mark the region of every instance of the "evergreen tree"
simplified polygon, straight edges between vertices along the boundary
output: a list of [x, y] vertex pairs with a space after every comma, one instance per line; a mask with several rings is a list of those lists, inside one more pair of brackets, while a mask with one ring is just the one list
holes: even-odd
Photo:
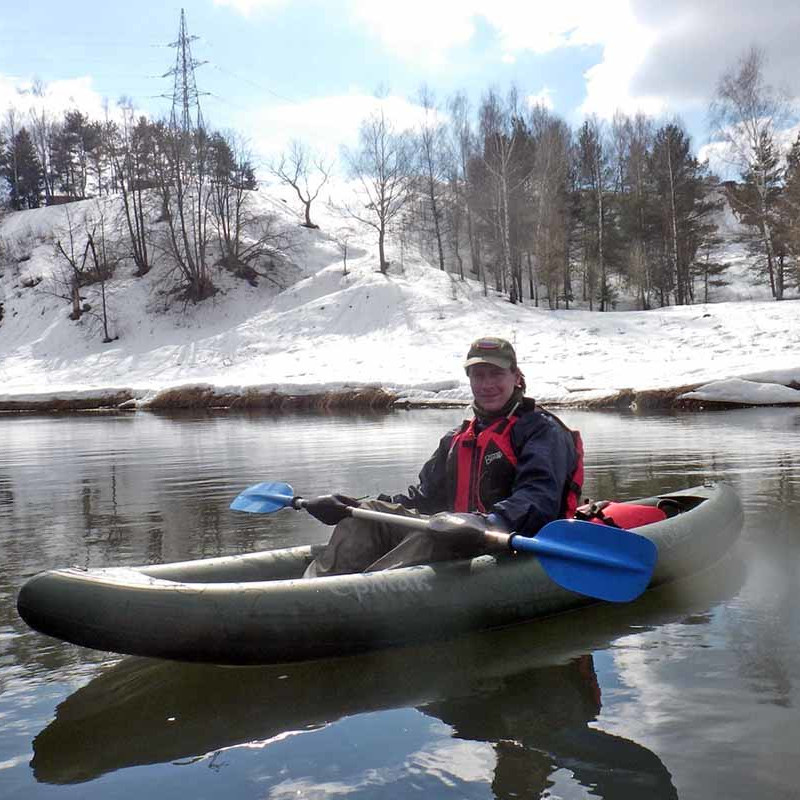
[[90, 123], [88, 116], [77, 110], [72, 110], [65, 113], [64, 119], [53, 137], [53, 160], [52, 165], [57, 177], [60, 189], [72, 199], [81, 199], [86, 197], [90, 154], [93, 149], [98, 146], [97, 133]]
[[781, 223], [792, 264], [795, 284], [800, 282], [800, 133], [788, 153], [786, 161], [785, 182], [784, 193], [780, 207]]
[[731, 206], [741, 223], [749, 229], [742, 238], [749, 252], [754, 258], [753, 271], [759, 281], [768, 281], [774, 299], [783, 299], [786, 280], [786, 238], [780, 210], [784, 186], [784, 172], [769, 129], [765, 129], [760, 132], [759, 146], [755, 148], [750, 166], [744, 173], [742, 184], [729, 187], [728, 196]]
[[704, 242], [716, 229], [710, 218], [717, 206], [710, 199], [710, 184], [706, 168], [691, 155], [690, 139], [679, 124], [673, 122], [663, 126], [656, 132], [650, 162], [650, 168], [654, 183], [656, 200], [660, 209], [661, 243], [659, 263], [662, 269], [654, 281], [661, 294], [662, 304], [666, 303], [669, 292], [674, 292], [676, 304], [693, 303], [697, 254]]
[[4, 149], [5, 153], [2, 163], [2, 174], [9, 186], [11, 207], [17, 210], [40, 207], [44, 183], [43, 172], [34, 146], [27, 129], [23, 126], [17, 132], [13, 139]]
[[702, 241], [697, 253], [695, 272], [699, 279], [702, 291], [701, 303], [709, 303], [712, 299], [712, 289], [720, 288], [730, 284], [725, 275], [730, 265], [728, 262], [721, 262], [716, 259], [716, 254], [723, 244], [723, 238], [717, 233], [716, 226], [705, 231]]

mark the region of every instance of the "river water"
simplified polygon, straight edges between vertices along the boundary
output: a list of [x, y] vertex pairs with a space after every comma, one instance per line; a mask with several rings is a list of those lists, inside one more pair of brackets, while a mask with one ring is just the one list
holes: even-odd
[[7, 798], [357, 798], [800, 798], [800, 689], [800, 409], [766, 409], [648, 416], [568, 411], [560, 416], [582, 432], [587, 449], [586, 495], [596, 498], [643, 496], [721, 479], [734, 485], [745, 507], [745, 528], [732, 554], [709, 572], [620, 606], [600, 605], [549, 620], [429, 646], [292, 666], [225, 668], [143, 660], [86, 650], [33, 633], [15, 614], [15, 594], [25, 578], [48, 567], [157, 563], [324, 541], [329, 530], [304, 514], [285, 510], [272, 516], [236, 515], [227, 505], [244, 486], [264, 480], [287, 481], [306, 496], [336, 490], [359, 496], [405, 489], [444, 431], [461, 420], [461, 411], [414, 411], [371, 416], [157, 415], [0, 416], [0, 797]]

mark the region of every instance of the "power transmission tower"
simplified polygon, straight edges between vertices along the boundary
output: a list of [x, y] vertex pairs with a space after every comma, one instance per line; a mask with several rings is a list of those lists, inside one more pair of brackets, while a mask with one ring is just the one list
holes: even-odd
[[[179, 130], [186, 135], [193, 130], [204, 130], [204, 124], [199, 99], [201, 93], [196, 89], [195, 68], [205, 63], [192, 58], [190, 43], [199, 38], [187, 34], [184, 8], [181, 10], [179, 36], [175, 42], [171, 42], [168, 46], [176, 48], [176, 65], [161, 77], [174, 76], [170, 125], [173, 130]], [[193, 121], [192, 117], [192, 109], [197, 110]]]

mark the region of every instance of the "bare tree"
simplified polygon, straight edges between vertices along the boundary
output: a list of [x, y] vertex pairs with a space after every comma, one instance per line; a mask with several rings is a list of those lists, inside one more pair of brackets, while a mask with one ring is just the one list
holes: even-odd
[[39, 78], [33, 81], [32, 93], [39, 101], [38, 106], [34, 105], [29, 110], [29, 116], [31, 123], [31, 134], [43, 172], [45, 195], [45, 202], [49, 206], [53, 193], [53, 177], [51, 165], [54, 122], [50, 119], [46, 104], [44, 100], [46, 91], [45, 85]]
[[252, 207], [252, 198], [256, 183], [249, 152], [243, 142], [234, 136], [215, 134], [210, 138], [210, 170], [211, 180], [210, 207], [220, 253], [220, 265], [256, 286], [259, 276], [278, 284], [274, 274], [276, 263], [285, 259], [293, 244], [285, 229], [279, 225], [277, 215], [256, 213]]
[[136, 124], [133, 103], [129, 98], [122, 97], [119, 103], [123, 116], [122, 125], [117, 138], [110, 147], [112, 162], [115, 173], [115, 183], [119, 188], [122, 196], [124, 216], [137, 276], [145, 276], [152, 267], [152, 258], [146, 222], [148, 214], [147, 191], [149, 187], [146, 174], [149, 126], [143, 117]]
[[531, 241], [535, 262], [528, 256], [530, 291], [531, 297], [538, 302], [537, 279], [543, 282], [547, 288], [549, 304], [558, 307], [561, 296], [569, 304], [572, 292], [568, 253], [569, 227], [569, 184], [571, 133], [567, 125], [542, 106], [535, 106], [530, 113], [530, 126], [534, 144], [533, 170], [530, 182], [533, 217], [533, 233]]
[[[481, 265], [478, 243], [473, 224], [473, 213], [469, 200], [471, 193], [468, 186], [470, 161], [476, 157], [477, 147], [475, 136], [469, 118], [469, 103], [464, 93], [456, 93], [449, 101], [451, 148], [452, 155], [451, 201], [462, 208], [470, 250], [471, 272], [480, 277]], [[456, 241], [459, 234], [457, 230], [450, 234]]]
[[347, 206], [347, 211], [352, 217], [374, 229], [378, 235], [379, 263], [381, 272], [386, 274], [389, 264], [385, 255], [385, 239], [389, 226], [398, 216], [409, 199], [412, 177], [413, 154], [409, 135], [404, 131], [398, 131], [386, 117], [382, 107], [362, 121], [359, 133], [359, 148], [355, 151], [345, 150], [345, 157], [351, 176], [358, 181], [361, 207]]
[[445, 199], [444, 212], [446, 223], [445, 228], [448, 239], [448, 243], [458, 265], [459, 276], [461, 280], [465, 280], [464, 261], [461, 251], [461, 238], [465, 217], [468, 215], [465, 190], [455, 162], [451, 162], [449, 176], [449, 190]]
[[434, 94], [428, 87], [423, 85], [419, 91], [418, 100], [424, 114], [416, 132], [418, 164], [423, 180], [425, 198], [430, 207], [430, 213], [440, 269], [445, 270], [442, 223], [443, 195], [446, 185], [449, 158], [446, 147], [445, 132], [445, 124], [439, 119]]
[[332, 162], [315, 153], [299, 140], [293, 140], [289, 146], [288, 152], [281, 155], [280, 160], [269, 167], [270, 172], [282, 182], [294, 189], [304, 208], [305, 228], [319, 228], [311, 219], [311, 207], [330, 177], [332, 166]]
[[504, 104], [493, 89], [484, 96], [480, 110], [480, 129], [483, 142], [483, 165], [493, 198], [492, 221], [496, 231], [496, 241], [500, 252], [501, 268], [499, 275], [500, 285], [507, 289], [510, 302], [515, 303], [522, 299], [520, 249], [512, 250], [512, 227], [518, 212], [518, 194], [530, 176], [533, 167], [525, 149], [531, 143], [518, 106], [517, 92], [512, 88]]
[[[578, 165], [582, 183], [583, 213], [585, 227], [590, 236], [587, 240], [586, 287], [591, 310], [596, 288], [600, 304], [600, 311], [607, 311], [611, 296], [609, 281], [609, 261], [607, 249], [608, 223], [607, 195], [611, 181], [611, 172], [604, 129], [597, 117], [593, 116], [583, 122], [578, 137]], [[599, 277], [599, 287], [595, 284]]]
[[[67, 210], [67, 235], [56, 240], [56, 251], [67, 267], [60, 276], [55, 276], [51, 293], [69, 301], [72, 308], [69, 318], [77, 322], [86, 313], [102, 323], [104, 337], [102, 342], [107, 343], [119, 338], [110, 334], [108, 306], [106, 295], [106, 281], [112, 276], [120, 257], [107, 242], [104, 214], [98, 205], [96, 214], [83, 220], [81, 227]], [[95, 284], [99, 284], [101, 308], [98, 314], [82, 295], [82, 289]]]
[[623, 236], [630, 243], [627, 254], [627, 273], [632, 283], [637, 287], [641, 309], [650, 308], [653, 285], [653, 267], [655, 244], [653, 198], [654, 194], [649, 167], [653, 140], [653, 125], [651, 120], [640, 112], [634, 117], [625, 119], [624, 135], [626, 140], [624, 148], [625, 156], [623, 186], [627, 187], [621, 207], [621, 224]]
[[159, 125], [156, 140], [159, 156], [155, 161], [157, 185], [167, 226], [166, 235], [162, 246], [172, 260], [186, 300], [197, 302], [213, 295], [215, 291], [208, 259], [208, 249], [212, 233], [209, 229], [211, 186], [209, 171], [209, 137], [202, 128], [186, 131], [174, 126]]
[[112, 275], [118, 259], [111, 255], [106, 236], [104, 215], [100, 213], [98, 222], [99, 226], [99, 233], [96, 228], [86, 235], [94, 266], [94, 272], [100, 285], [101, 311], [97, 316], [101, 321], [104, 335], [103, 343], [109, 343], [119, 338], [117, 334], [112, 336], [109, 329], [109, 313], [106, 292], [106, 281]]
[[731, 163], [736, 166], [742, 176], [749, 175], [756, 190], [756, 207], [750, 210], [758, 216], [758, 227], [773, 295], [777, 299], [783, 299], [783, 287], [778, 285], [775, 278], [775, 246], [770, 198], [769, 160], [764, 158], [764, 143], [775, 141], [776, 133], [787, 118], [788, 104], [785, 94], [766, 82], [764, 74], [766, 59], [764, 51], [752, 46], [738, 61], [735, 66], [725, 71], [718, 82], [714, 98], [710, 106], [710, 122], [715, 138], [726, 146]]
[[68, 268], [57, 282], [60, 286], [66, 287], [66, 293], [61, 289], [56, 288], [55, 293], [59, 296], [70, 301], [72, 308], [69, 318], [77, 322], [83, 312], [80, 293], [80, 288], [87, 283], [89, 244], [87, 240], [81, 248], [76, 246], [76, 229], [69, 211], [67, 211], [67, 233], [66, 240], [59, 238], [56, 242], [56, 250], [67, 264]]
[[346, 277], [348, 274], [347, 261], [349, 249], [350, 241], [353, 236], [353, 230], [349, 228], [344, 228], [338, 232], [334, 239], [342, 256], [343, 269], [342, 274]]

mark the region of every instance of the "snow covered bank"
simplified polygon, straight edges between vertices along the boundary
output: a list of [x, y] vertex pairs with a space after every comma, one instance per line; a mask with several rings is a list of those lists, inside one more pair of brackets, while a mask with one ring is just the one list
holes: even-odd
[[713, 382], [681, 395], [681, 399], [704, 401], [708, 403], [730, 403], [756, 406], [761, 405], [800, 405], [800, 391], [794, 388], [775, 383], [758, 383], [737, 378], [733, 378], [723, 381]]
[[[144, 278], [134, 278], [124, 266], [106, 288], [116, 341], [104, 345], [95, 320], [69, 321], [69, 305], [46, 288], [58, 266], [50, 236], [65, 225], [64, 206], [13, 214], [0, 225], [0, 236], [27, 241], [26, 258], [0, 267], [0, 302], [5, 310], [0, 327], [0, 409], [92, 406], [100, 398], [134, 407], [207, 407], [213, 405], [272, 407], [383, 403], [390, 397], [404, 405], [467, 404], [471, 394], [461, 365], [470, 341], [484, 334], [501, 335], [513, 341], [532, 396], [549, 405], [662, 405], [797, 403], [800, 383], [799, 301], [734, 302], [604, 314], [577, 309], [552, 311], [509, 302], [473, 281], [464, 281], [434, 268], [407, 247], [404, 253], [388, 251], [393, 263], [388, 275], [379, 274], [372, 235], [348, 228], [348, 274], [343, 273], [339, 243], [345, 224], [329, 207], [319, 207], [320, 231], [297, 228], [292, 281], [283, 291], [264, 282], [255, 288], [224, 273], [214, 274], [221, 292], [203, 304], [164, 310], [157, 269]], [[270, 195], [258, 199], [270, 210], [284, 205]], [[284, 219], [296, 228], [296, 215], [286, 207]], [[87, 287], [88, 302], [96, 303], [94, 287]]]

